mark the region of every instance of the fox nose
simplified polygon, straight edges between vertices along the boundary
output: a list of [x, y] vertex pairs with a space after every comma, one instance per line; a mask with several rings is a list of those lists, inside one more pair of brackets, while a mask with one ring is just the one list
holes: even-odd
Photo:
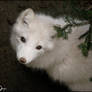
[[26, 59], [22, 57], [19, 59], [20, 64], [21, 63], [26, 63]]

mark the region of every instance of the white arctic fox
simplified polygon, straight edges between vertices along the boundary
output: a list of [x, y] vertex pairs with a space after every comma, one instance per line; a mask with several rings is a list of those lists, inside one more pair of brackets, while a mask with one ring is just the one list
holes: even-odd
[[64, 40], [61, 36], [61, 38], [54, 37], [57, 33], [53, 26], [58, 25], [62, 26], [61, 27], [61, 28], [66, 24], [61, 16], [61, 18], [59, 18], [55, 19], [49, 16], [48, 16], [41, 14], [35, 14], [32, 9], [25, 9], [27, 10], [23, 11], [17, 19], [15, 25], [14, 23], [13, 30], [11, 36], [11, 43], [13, 47], [16, 52], [17, 56], [17, 58], [20, 62], [24, 64], [28, 67], [43, 69], [45, 69], [49, 76], [53, 78], [55, 80], [57, 80], [61, 82], [65, 82], [72, 90], [80, 90], [92, 91], [92, 83], [90, 80], [90, 79], [92, 76], [92, 52], [90, 51], [88, 57], [84, 57], [81, 52], [81, 51], [78, 47], [78, 46], [82, 41], [77, 38], [81, 37], [79, 36], [84, 33], [88, 30], [89, 26], [89, 25], [82, 26], [80, 27], [76, 27], [72, 28], [72, 33], [69, 34], [69, 36], [68, 40]]

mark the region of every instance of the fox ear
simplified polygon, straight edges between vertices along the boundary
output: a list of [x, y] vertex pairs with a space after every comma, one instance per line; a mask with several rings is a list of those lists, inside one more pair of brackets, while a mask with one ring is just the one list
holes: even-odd
[[35, 15], [34, 11], [30, 8], [27, 9], [21, 13], [18, 19], [19, 20], [20, 20], [25, 24], [30, 24], [30, 23], [33, 19]]
[[28, 9], [27, 9], [23, 12], [25, 13], [24, 16], [23, 22], [27, 24], [29, 24], [32, 20], [33, 19], [35, 14], [34, 15], [34, 11], [30, 8]]

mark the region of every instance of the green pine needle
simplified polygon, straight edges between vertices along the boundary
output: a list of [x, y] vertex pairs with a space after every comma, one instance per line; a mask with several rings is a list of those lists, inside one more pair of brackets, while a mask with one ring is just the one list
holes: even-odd
[[79, 49], [80, 48], [82, 53], [84, 56], [88, 56], [88, 52], [87, 45], [86, 43], [82, 43], [79, 45]]
[[57, 36], [58, 38], [63, 37], [64, 39], [68, 39], [68, 35], [66, 31], [65, 33], [65, 29], [67, 28], [64, 28], [64, 29], [58, 26], [54, 26], [54, 27], [57, 32]]
[[[71, 33], [72, 29], [70, 28], [72, 27], [71, 24], [69, 24], [65, 25], [62, 29], [60, 26], [54, 26], [54, 28], [57, 32], [57, 37], [60, 38], [61, 37], [65, 39], [68, 39], [68, 33]], [[67, 33], [66, 31], [67, 29]]]

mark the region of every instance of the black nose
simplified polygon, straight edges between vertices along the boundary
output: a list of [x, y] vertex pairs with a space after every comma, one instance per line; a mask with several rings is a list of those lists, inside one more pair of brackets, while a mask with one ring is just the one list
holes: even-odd
[[22, 57], [19, 59], [20, 64], [21, 63], [26, 63], [26, 59]]

